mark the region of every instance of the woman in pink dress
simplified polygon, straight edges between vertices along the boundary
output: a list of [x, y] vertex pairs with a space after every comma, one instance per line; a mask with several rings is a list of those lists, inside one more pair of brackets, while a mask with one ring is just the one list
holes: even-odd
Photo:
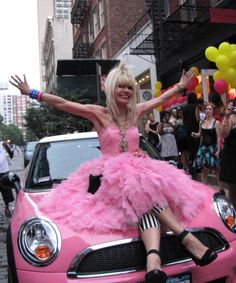
[[[66, 100], [55, 95], [44, 93], [30, 88], [24, 75], [24, 80], [17, 76], [12, 76], [10, 83], [19, 89], [22, 94], [46, 103], [64, 111], [86, 118], [93, 122], [95, 128], [98, 133], [102, 154], [100, 158], [85, 163], [65, 181], [58, 185], [57, 189], [52, 192], [48, 198], [43, 200], [41, 207], [42, 211], [49, 213], [52, 218], [68, 225], [75, 230], [89, 229], [101, 233], [116, 230], [125, 230], [130, 223], [139, 223], [142, 238], [147, 252], [146, 281], [150, 283], [155, 282], [164, 283], [167, 279], [165, 272], [161, 270], [161, 260], [159, 256], [160, 230], [159, 220], [175, 233], [179, 240], [190, 253], [196, 264], [205, 265], [213, 261], [217, 256], [215, 252], [209, 249], [185, 229], [189, 220], [197, 214], [204, 204], [205, 193], [197, 183], [193, 181], [183, 172], [164, 161], [153, 160], [144, 154], [139, 148], [139, 134], [137, 125], [140, 118], [187, 87], [188, 83], [194, 74], [191, 70], [183, 73], [178, 84], [159, 97], [137, 104], [136, 99], [138, 92], [135, 79], [126, 66], [122, 64], [110, 71], [106, 80], [105, 89], [107, 100], [107, 107], [88, 104], [84, 105]], [[94, 195], [88, 192], [89, 176], [101, 176], [101, 185]]]

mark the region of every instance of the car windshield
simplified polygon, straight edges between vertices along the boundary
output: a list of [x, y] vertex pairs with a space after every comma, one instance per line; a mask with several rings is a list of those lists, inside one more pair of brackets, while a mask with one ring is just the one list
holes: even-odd
[[[60, 141], [47, 143], [39, 143], [37, 147], [34, 155], [32, 161], [29, 171], [28, 177], [26, 180], [25, 189], [32, 190], [39, 190], [50, 189], [53, 184], [59, 183], [64, 180], [82, 164], [86, 161], [98, 158], [101, 154], [98, 138], [87, 138], [89, 139], [84, 139]], [[148, 153], [151, 158], [159, 159], [158, 155], [154, 148], [142, 137], [140, 140], [140, 146], [144, 151]]]

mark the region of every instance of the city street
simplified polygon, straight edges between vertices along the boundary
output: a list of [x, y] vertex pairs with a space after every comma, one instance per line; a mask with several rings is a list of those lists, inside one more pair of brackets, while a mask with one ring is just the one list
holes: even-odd
[[[7, 265], [6, 244], [6, 234], [7, 228], [9, 224], [10, 218], [5, 217], [4, 210], [4, 204], [1, 196], [0, 199], [0, 282], [3, 283], [7, 283]], [[15, 152], [14, 157], [11, 161], [10, 168], [11, 171], [15, 173], [20, 177], [21, 177], [24, 169], [23, 162], [23, 155], [20, 151], [20, 153]]]

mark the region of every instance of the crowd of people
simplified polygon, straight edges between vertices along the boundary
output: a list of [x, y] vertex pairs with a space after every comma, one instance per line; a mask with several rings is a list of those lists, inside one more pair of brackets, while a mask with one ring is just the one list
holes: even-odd
[[[215, 175], [218, 187], [224, 193], [224, 189], [228, 190], [229, 197], [236, 208], [236, 179], [233, 171], [236, 163], [236, 99], [228, 101], [228, 105], [224, 105], [219, 94], [216, 93], [209, 95], [209, 102], [204, 103], [202, 99], [197, 99], [196, 93], [190, 93], [186, 104], [161, 113], [161, 119], [160, 124], [156, 121], [153, 114], [149, 114], [149, 117], [152, 116], [152, 124], [155, 124], [155, 132], [152, 132], [152, 138], [150, 138], [150, 131], [149, 126], [150, 120], [149, 118], [145, 129], [148, 140], [158, 149], [164, 160], [176, 159], [181, 163], [184, 170], [195, 179], [197, 173], [201, 173], [201, 182], [205, 184], [209, 183], [209, 174], [212, 173]], [[158, 146], [153, 141], [158, 134]]]

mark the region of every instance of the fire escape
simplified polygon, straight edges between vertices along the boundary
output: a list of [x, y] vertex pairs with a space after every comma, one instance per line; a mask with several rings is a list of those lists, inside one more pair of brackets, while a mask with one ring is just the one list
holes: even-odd
[[[162, 1], [156, 0], [146, 0], [147, 9], [143, 16], [129, 32], [128, 34], [129, 38], [133, 40], [133, 45], [130, 54], [139, 55], [155, 55], [156, 61], [156, 67], [159, 74], [163, 73], [160, 67], [160, 63], [171, 56], [176, 56], [185, 46], [190, 44], [193, 39], [197, 37], [200, 39], [202, 32], [206, 31], [206, 27], [210, 22], [210, 8], [221, 8], [230, 6], [229, 4], [235, 1], [230, 0], [166, 0]], [[138, 32], [144, 24], [149, 25], [149, 32]]]
[[93, 53], [93, 45], [89, 42], [88, 37], [89, 39], [88, 31], [86, 26], [89, 12], [89, 7], [91, 0], [76, 0], [72, 8], [71, 15], [71, 22], [73, 26], [76, 31], [76, 33], [74, 37], [73, 56], [74, 59], [83, 58], [87, 58], [92, 57]]

